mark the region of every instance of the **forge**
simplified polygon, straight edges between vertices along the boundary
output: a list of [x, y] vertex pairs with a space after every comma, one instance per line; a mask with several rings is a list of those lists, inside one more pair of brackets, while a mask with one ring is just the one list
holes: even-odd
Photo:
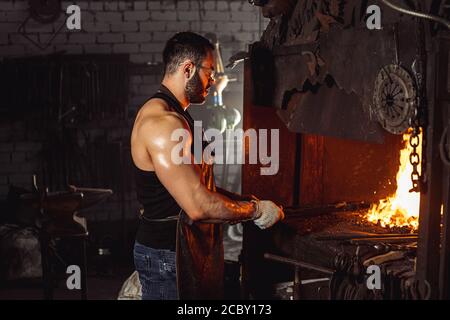
[[[415, 299], [446, 298], [448, 290], [448, 238], [447, 233], [448, 173], [443, 152], [448, 121], [448, 41], [447, 30], [431, 31], [424, 20], [413, 17], [410, 12], [433, 9], [432, 3], [421, 4], [402, 1], [393, 6], [381, 1], [383, 16], [383, 30], [368, 30], [361, 1], [321, 1], [318, 5], [305, 1], [294, 2], [294, 9], [281, 14], [273, 7], [284, 8], [289, 1], [269, 1], [262, 10], [272, 19], [260, 41], [252, 45], [245, 68], [244, 107], [244, 128], [272, 127], [280, 129], [280, 174], [269, 178], [257, 177], [255, 168], [243, 166], [243, 193], [253, 193], [261, 198], [271, 197], [285, 206], [286, 219], [272, 230], [260, 231], [250, 224], [245, 225], [242, 259], [243, 265], [244, 290], [248, 297], [294, 299]], [[371, 283], [376, 272], [381, 276], [379, 286]]]

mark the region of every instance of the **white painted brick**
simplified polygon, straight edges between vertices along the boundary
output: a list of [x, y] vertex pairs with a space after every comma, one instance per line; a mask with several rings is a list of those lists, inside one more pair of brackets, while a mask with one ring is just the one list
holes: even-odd
[[227, 1], [217, 1], [217, 10], [220, 11], [229, 11], [230, 9], [229, 2]]
[[144, 21], [149, 20], [150, 16], [150, 13], [147, 11], [125, 11], [124, 14], [124, 20], [127, 21]]
[[[10, 34], [9, 38], [12, 45], [17, 44], [30, 44], [30, 41], [22, 35], [20, 34]], [[39, 38], [37, 33], [33, 33], [35, 34], [27, 34], [27, 38], [28, 37], [34, 41], [38, 42], [39, 40]]]
[[131, 54], [130, 57], [130, 61], [134, 63], [146, 63], [151, 62], [153, 58], [152, 54]]
[[[241, 11], [243, 6], [243, 5], [242, 1], [231, 1], [229, 5], [230, 5], [230, 10], [234, 12]], [[249, 6], [251, 7], [250, 4]]]
[[0, 11], [13, 11], [14, 9], [14, 4], [12, 0], [8, 0], [6, 1], [0, 1]]
[[97, 44], [93, 45], [84, 45], [84, 53], [101, 54], [111, 54], [112, 52], [112, 46], [109, 44]]
[[126, 43], [128, 44], [114, 44], [113, 47], [113, 52], [116, 53], [135, 53], [139, 52], [139, 45], [137, 44], [130, 44]]
[[0, 56], [12, 56], [10, 55], [18, 56], [22, 55], [26, 53], [26, 50], [24, 45], [9, 45], [5, 46], [0, 46]]
[[142, 76], [138, 75], [131, 75], [129, 79], [130, 80], [130, 84], [138, 84], [142, 83]]
[[143, 105], [149, 98], [146, 94], [145, 96], [135, 96], [130, 99], [131, 100], [130, 103], [131, 106], [137, 106], [139, 107]]
[[8, 22], [0, 22], [0, 30], [1, 30], [3, 34], [3, 32], [9, 33], [13, 32], [17, 32], [19, 25], [20, 24]]
[[221, 25], [221, 28], [218, 29], [218, 31], [227, 32], [237, 32], [242, 30], [242, 24], [239, 22], [229, 22]]
[[234, 38], [239, 41], [244, 42], [249, 42], [253, 41], [253, 34], [251, 33], [245, 32], [242, 32], [234, 34]]
[[118, 1], [117, 1], [111, 0], [113, 1], [105, 1], [104, 4], [104, 10], [107, 11], [118, 11], [119, 9], [118, 5]]
[[174, 32], [155, 32], [153, 35], [153, 40], [157, 42], [165, 42], [171, 37], [174, 35]]
[[244, 1], [241, 8], [241, 11], [251, 12], [255, 12], [255, 13], [260, 11], [260, 9], [259, 7], [250, 5], [247, 1]]
[[138, 23], [136, 22], [123, 22], [117, 24], [115, 23], [111, 24], [111, 31], [114, 32], [129, 32], [138, 31]]
[[190, 5], [189, 1], [178, 1], [177, 4], [177, 11], [180, 10], [189, 10], [190, 6]]
[[151, 12], [151, 16], [152, 20], [161, 21], [176, 21], [177, 19], [177, 13], [174, 11], [161, 11], [159, 12]]
[[71, 33], [69, 37], [69, 42], [72, 44], [76, 43], [87, 44], [91, 44], [96, 42], [96, 35], [92, 33]]
[[90, 9], [96, 11], [102, 11], [104, 10], [103, 1], [90, 1], [89, 6]]
[[219, 34], [219, 36], [218, 38], [220, 43], [223, 44], [227, 43], [226, 47], [227, 46], [229, 46], [229, 43], [233, 43], [234, 42], [234, 38], [232, 34], [226, 33], [228, 34]]
[[28, 1], [15, 1], [14, 4], [14, 10], [28, 10], [29, 8], [29, 6]]
[[209, 1], [203, 1], [203, 9], [206, 10], [215, 10], [216, 8], [216, 1], [211, 1], [207, 0]]
[[129, 86], [129, 90], [131, 94], [131, 95], [135, 95], [138, 94], [139, 90], [139, 85], [137, 84], [132, 84]]
[[62, 9], [66, 9], [69, 6], [74, 4], [79, 5], [75, 2], [77, 1], [61, 1], [61, 7]]
[[161, 10], [161, 2], [159, 1], [147, 1], [147, 6], [149, 11], [157, 10]]
[[161, 22], [141, 22], [139, 23], [140, 27], [140, 31], [165, 31], [167, 23], [165, 22], [159, 21]]
[[0, 12], [0, 21], [5, 22], [22, 22], [27, 18], [28, 14], [28, 12], [26, 11], [2, 11], [4, 12]]
[[142, 79], [143, 84], [158, 84], [162, 81], [161, 76], [157, 75], [144, 75]]
[[159, 84], [155, 84], [153, 85], [140, 85], [139, 87], [138, 94], [142, 95], [146, 95], [149, 96], [154, 93], [158, 90], [160, 85]]
[[176, 10], [175, 0], [161, 0], [161, 9], [164, 10]]
[[[64, 33], [60, 33], [54, 37], [51, 43], [54, 44], [64, 44], [68, 42], [68, 34]], [[40, 42], [43, 43], [47, 43], [53, 35], [53, 34], [46, 33], [48, 34], [41, 33], [40, 35], [39, 33]]]
[[193, 10], [198, 10], [199, 8], [199, 1], [191, 0], [190, 3], [190, 9]]
[[140, 33], [126, 33], [125, 36], [125, 42], [138, 43], [142, 43], [149, 42], [151, 39], [151, 34], [149, 33], [142, 32]]
[[109, 32], [110, 30], [110, 24], [106, 23], [98, 22], [95, 23], [91, 22], [83, 22], [82, 20], [82, 30], [89, 32], [96, 32], [94, 33], [103, 32]]
[[260, 24], [257, 22], [243, 22], [242, 24], [244, 32], [245, 31], [259, 31], [260, 29]]
[[[81, 21], [82, 25], [86, 22], [94, 22], [97, 12], [93, 11], [89, 11], [85, 10], [86, 11], [81, 11]], [[56, 28], [60, 26], [62, 22], [60, 22], [56, 24], [57, 26]]]
[[258, 16], [256, 12], [232, 12], [231, 15], [231, 20], [234, 21], [252, 22], [257, 21]]
[[97, 35], [97, 39], [98, 43], [124, 43], [123, 34], [117, 34], [119, 33], [114, 34], [110, 33], [107, 33], [103, 34]]
[[190, 23], [187, 21], [176, 21], [178, 22], [168, 23], [167, 26], [167, 31], [175, 31], [177, 32], [186, 31], [190, 29]]
[[66, 53], [67, 54], [82, 54], [83, 52], [83, 46], [81, 45], [73, 44], [71, 45], [56, 45], [55, 47], [55, 51], [60, 52], [58, 51], [62, 51]]
[[120, 1], [118, 2], [119, 10], [122, 11], [129, 10], [133, 10], [133, 1]]
[[178, 20], [183, 21], [198, 21], [199, 19], [199, 12], [197, 11], [179, 11], [177, 12], [178, 16]]
[[158, 43], [154, 42], [156, 43], [141, 44], [140, 49], [141, 52], [148, 53], [162, 52], [164, 48], [165, 44], [165, 43], [160, 42]]
[[134, 10], [147, 10], [147, 1], [135, 1], [134, 4]]
[[63, 10], [64, 11], [65, 11], [67, 7], [73, 4], [79, 6], [82, 11], [89, 8], [89, 2], [87, 1], [63, 1], [61, 2], [61, 6]]
[[230, 19], [230, 13], [228, 12], [209, 11], [207, 11], [203, 18], [204, 21], [229, 21]]
[[190, 31], [196, 32], [200, 32], [201, 26], [201, 25], [200, 21], [191, 21], [190, 24]]
[[158, 63], [163, 61], [162, 54], [163, 53], [153, 53], [152, 56], [153, 56], [153, 60], [151, 60], [155, 63]]
[[96, 20], [100, 22], [113, 22], [117, 23], [122, 21], [122, 13], [118, 12], [98, 12], [95, 17], [96, 17]]
[[201, 32], [213, 32], [215, 31], [216, 23], [214, 22], [210, 22], [206, 21], [201, 23]]

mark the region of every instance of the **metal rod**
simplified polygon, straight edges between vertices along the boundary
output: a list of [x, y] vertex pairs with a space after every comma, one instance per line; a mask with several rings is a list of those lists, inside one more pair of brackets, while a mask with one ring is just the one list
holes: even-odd
[[263, 258], [283, 263], [292, 265], [298, 267], [316, 271], [321, 272], [327, 274], [334, 274], [334, 270], [328, 268], [322, 267], [307, 263], [272, 254], [266, 253], [265, 253]]
[[324, 205], [312, 207], [286, 207], [284, 211], [285, 211], [287, 219], [301, 218], [318, 216], [331, 213], [343, 212], [354, 211], [362, 209], [366, 209], [370, 208], [370, 203], [362, 202], [356, 202], [354, 203], [350, 203], [334, 204]]
[[365, 238], [351, 239], [350, 242], [355, 244], [359, 244], [362, 242], [409, 242], [417, 240], [417, 236], [414, 236], [410, 237], [402, 237], [382, 238]]
[[344, 240], [365, 239], [380, 239], [384, 240], [392, 238], [415, 238], [418, 236], [415, 232], [414, 234], [371, 234], [349, 235], [340, 235], [320, 236], [316, 237], [315, 240], [320, 241], [340, 241]]

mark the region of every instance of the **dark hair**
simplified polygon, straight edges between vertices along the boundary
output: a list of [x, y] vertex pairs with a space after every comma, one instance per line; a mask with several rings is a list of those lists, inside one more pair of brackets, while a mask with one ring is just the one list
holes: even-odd
[[167, 41], [163, 53], [163, 60], [165, 67], [165, 73], [171, 74], [175, 72], [177, 68], [184, 60], [189, 59], [196, 65], [199, 65], [206, 56], [209, 50], [214, 50], [214, 47], [209, 40], [204, 37], [192, 32], [179, 32]]

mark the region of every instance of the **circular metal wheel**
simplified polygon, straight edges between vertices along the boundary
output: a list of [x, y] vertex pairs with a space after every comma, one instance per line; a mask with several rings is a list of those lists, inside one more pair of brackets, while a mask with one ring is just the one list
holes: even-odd
[[61, 14], [61, 0], [29, 0], [30, 13], [33, 19], [39, 22], [44, 24], [51, 23], [55, 22]]
[[380, 123], [384, 129], [394, 134], [403, 134], [411, 125], [411, 120], [415, 118], [417, 113], [416, 102], [417, 95], [413, 79], [406, 70], [398, 65], [391, 64], [386, 66], [381, 69], [377, 76], [375, 83], [373, 102], [373, 111], [376, 115]]

